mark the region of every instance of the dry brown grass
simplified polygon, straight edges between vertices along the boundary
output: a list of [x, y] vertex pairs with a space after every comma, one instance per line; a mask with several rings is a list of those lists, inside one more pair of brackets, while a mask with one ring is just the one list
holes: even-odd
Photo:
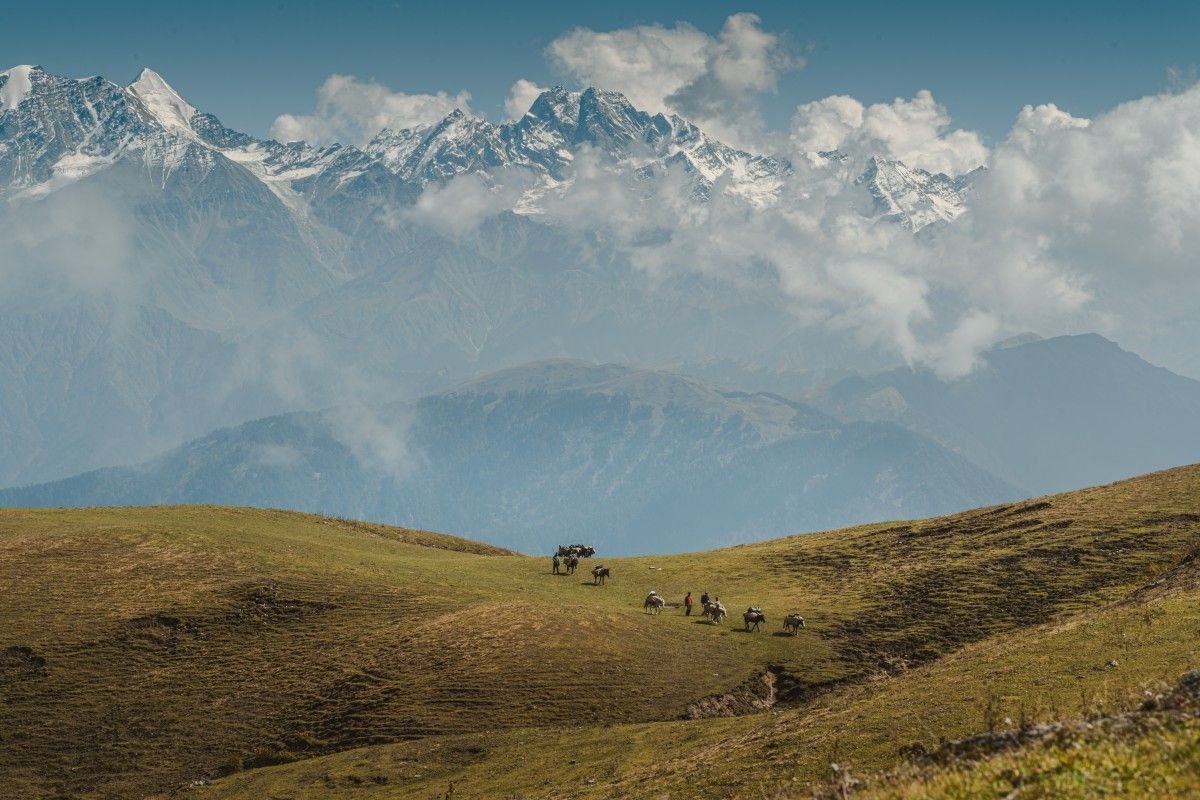
[[[548, 559], [525, 558], [449, 537], [281, 512], [196, 507], [0, 512], [0, 792], [11, 797], [130, 797], [229, 774], [203, 797], [440, 796], [454, 779], [462, 796], [653, 796], [699, 785], [712, 796], [761, 796], [785, 784], [824, 780], [835, 745], [857, 770], [894, 763], [900, 746], [973, 732], [983, 725], [985, 698], [994, 693], [1000, 719], [1025, 709], [1057, 709], [1120, 678], [1122, 692], [1180, 671], [1189, 661], [1197, 609], [1187, 564], [1200, 540], [1200, 468], [1191, 467], [1091, 490], [917, 523], [879, 525], [678, 556], [611, 560], [614, 578], [607, 587], [585, 586], [586, 576], [552, 577]], [[640, 612], [649, 587], [674, 600], [688, 591], [720, 594], [735, 616], [748, 604], [764, 606], [770, 623], [757, 635], [700, 623], [677, 612], [655, 617]], [[770, 666], [781, 679], [780, 712], [730, 719], [679, 721], [691, 702], [743, 685]], [[798, 638], [773, 635], [790, 610], [804, 612], [810, 625]], [[1112, 657], [1123, 665], [1114, 675], [1101, 668]]]

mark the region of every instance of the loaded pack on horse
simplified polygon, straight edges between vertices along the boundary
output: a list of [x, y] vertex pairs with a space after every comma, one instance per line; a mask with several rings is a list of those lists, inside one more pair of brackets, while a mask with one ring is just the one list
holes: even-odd
[[606, 581], [607, 578], [611, 576], [611, 570], [603, 565], [599, 565], [590, 571], [596, 585], [603, 585]]
[[743, 617], [745, 624], [746, 631], [758, 631], [760, 625], [766, 621], [764, 613], [760, 607], [750, 607], [744, 612]]
[[805, 619], [799, 614], [794, 612], [789, 614], [784, 618], [783, 625], [784, 632], [794, 635], [798, 634], [800, 628], [805, 627]]

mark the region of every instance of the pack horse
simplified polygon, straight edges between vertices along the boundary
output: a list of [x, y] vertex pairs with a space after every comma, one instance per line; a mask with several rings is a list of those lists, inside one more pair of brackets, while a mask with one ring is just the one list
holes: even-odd
[[643, 605], [644, 611], [651, 612], [658, 615], [666, 606], [664, 598], [658, 595], [656, 591], [651, 591], [645, 600]]
[[750, 607], [743, 615], [746, 631], [758, 631], [760, 625], [766, 621], [765, 615], [760, 607]]

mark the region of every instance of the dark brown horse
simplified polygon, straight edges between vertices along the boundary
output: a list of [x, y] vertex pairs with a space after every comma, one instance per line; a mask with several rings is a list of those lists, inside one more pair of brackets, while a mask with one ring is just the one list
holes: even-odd
[[611, 572], [610, 568], [602, 566], [596, 566], [591, 572], [593, 576], [595, 585], [604, 585], [607, 578], [611, 577]]
[[760, 609], [754, 608], [749, 608], [743, 615], [745, 626], [747, 631], [758, 631], [760, 625], [766, 621], [765, 615]]

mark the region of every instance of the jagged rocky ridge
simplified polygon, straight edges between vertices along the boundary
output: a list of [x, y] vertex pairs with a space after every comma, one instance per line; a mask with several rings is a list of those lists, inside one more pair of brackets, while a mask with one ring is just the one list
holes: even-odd
[[[227, 128], [216, 117], [192, 106], [150, 69], [126, 87], [100, 77], [67, 79], [30, 66], [0, 72], [0, 213], [9, 235], [0, 262], [0, 485], [50, 479], [94, 467], [136, 461], [218, 427], [283, 411], [410, 397], [499, 368], [559, 355], [646, 365], [724, 358], [769, 365], [843, 361], [851, 345], [801, 325], [768, 289], [730, 289], [711, 276], [683, 275], [653, 281], [598, 235], [560, 229], [538, 214], [571, 181], [572, 165], [586, 153], [632, 181], [669, 180], [702, 202], [715, 188], [750, 204], [770, 203], [790, 164], [729, 148], [680, 118], [643, 113], [614, 92], [550, 90], [541, 95], [522, 119], [499, 125], [457, 113], [426, 129], [381, 132], [365, 149], [260, 140]], [[413, 221], [409, 213], [425, 189], [464, 174], [492, 182], [515, 169], [529, 182], [515, 212], [494, 216], [464, 236]], [[843, 167], [834, 153], [820, 162]], [[892, 186], [892, 198], [914, 198]]]
[[[405, 130], [381, 130], [363, 150], [342, 144], [323, 147], [260, 140], [224, 127], [216, 117], [193, 108], [156, 73], [146, 68], [128, 87], [100, 78], [68, 79], [26, 65], [0, 73], [2, 132], [0, 139], [0, 195], [38, 196], [99, 171], [123, 158], [138, 158], [163, 179], [184, 165], [203, 171], [220, 155], [249, 170], [293, 209], [300, 198], [315, 202], [324, 193], [345, 189], [352, 182], [379, 179], [381, 169], [393, 178], [421, 186], [469, 173], [484, 174], [507, 168], [529, 169], [540, 181], [539, 192], [569, 178], [569, 168], [581, 146], [596, 149], [645, 177], [681, 170], [695, 182], [697, 194], [704, 196], [719, 178], [726, 178], [725, 191], [753, 203], [767, 203], [791, 168], [785, 159], [748, 153], [722, 144], [677, 115], [652, 114], [636, 109], [621, 93], [590, 88], [578, 93], [558, 87], [543, 92], [520, 120], [498, 125], [456, 110], [436, 124]], [[934, 222], [953, 220], [965, 209], [965, 194], [977, 173], [951, 177], [909, 167], [898, 161], [873, 158], [856, 183], [867, 188], [881, 215], [917, 230]], [[842, 160], [837, 152], [818, 154], [832, 163]], [[535, 202], [524, 208], [536, 212]]]

